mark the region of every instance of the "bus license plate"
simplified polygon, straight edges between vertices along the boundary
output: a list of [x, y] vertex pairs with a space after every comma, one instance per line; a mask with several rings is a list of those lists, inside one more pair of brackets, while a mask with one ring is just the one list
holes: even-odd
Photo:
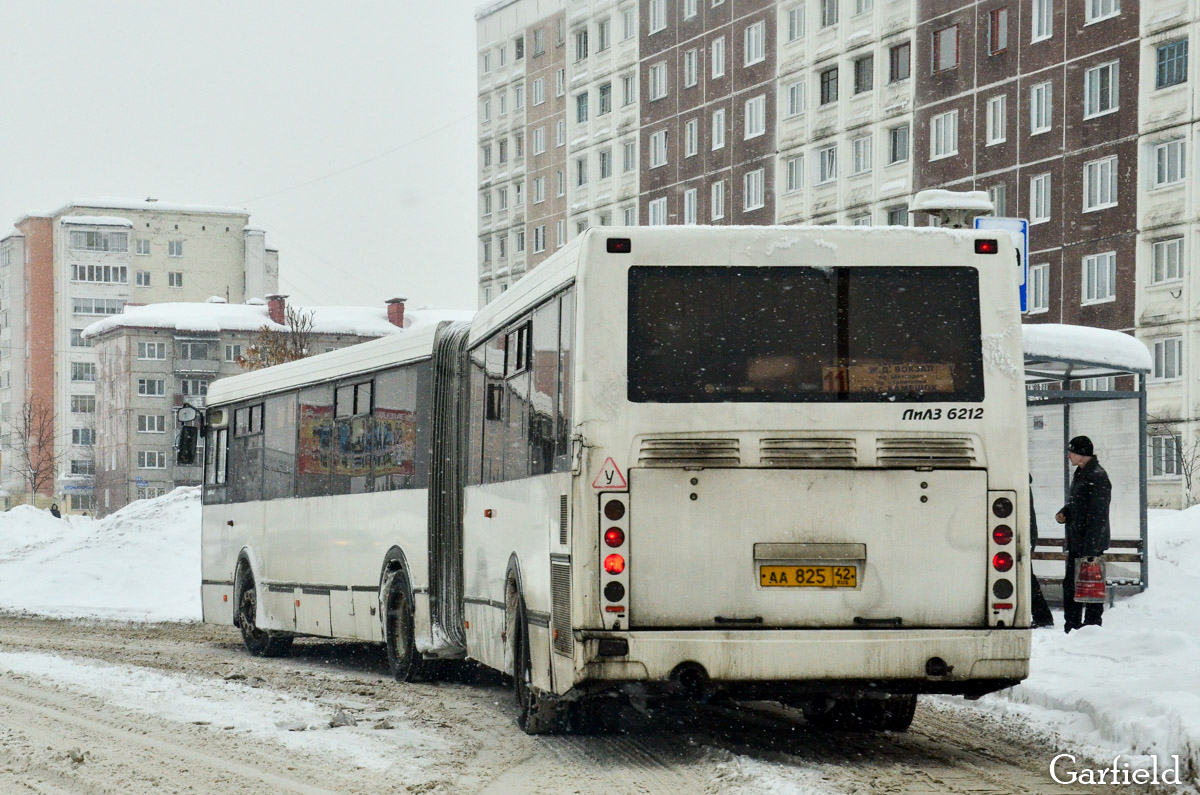
[[804, 565], [800, 566], [760, 565], [760, 586], [767, 587], [857, 588], [857, 567], [852, 565]]

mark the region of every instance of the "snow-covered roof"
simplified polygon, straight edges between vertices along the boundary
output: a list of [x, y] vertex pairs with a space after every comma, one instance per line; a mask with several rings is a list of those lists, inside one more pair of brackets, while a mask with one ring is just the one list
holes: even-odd
[[1063, 324], [1027, 324], [1022, 326], [1023, 346], [1027, 362], [1096, 365], [1123, 372], [1147, 372], [1152, 369], [1153, 361], [1149, 350], [1142, 342], [1127, 334], [1113, 330]]
[[491, 0], [493, 1], [477, 6], [475, 13], [475, 18], [477, 21], [498, 11], [518, 1], [519, 0]]
[[[212, 302], [196, 303], [174, 302], [125, 307], [123, 314], [110, 316], [95, 322], [84, 329], [84, 336], [93, 338], [121, 328], [143, 328], [164, 329], [177, 332], [215, 334], [224, 331], [256, 331], [264, 327], [286, 332], [287, 326], [271, 322], [266, 304], [232, 304]], [[295, 308], [313, 313], [313, 333], [377, 337], [395, 333], [401, 330], [388, 321], [386, 306], [375, 307], [349, 306], [312, 306]], [[439, 319], [470, 319], [471, 313], [447, 313], [440, 310], [410, 310], [405, 313], [405, 331], [430, 322], [432, 314]]]
[[940, 189], [927, 189], [918, 192], [914, 197], [910, 206], [911, 212], [936, 212], [943, 209], [964, 210], [990, 213], [994, 211], [994, 206], [986, 191], [955, 191]]
[[211, 214], [227, 214], [249, 216], [249, 210], [244, 208], [210, 205], [178, 203], [154, 200], [124, 198], [119, 197], [100, 197], [96, 198], [75, 199], [48, 215], [57, 216], [73, 208], [97, 208], [123, 210], [154, 211]]
[[61, 218], [61, 224], [68, 225], [111, 226], [116, 226], [132, 228], [133, 224], [130, 220], [124, 218], [113, 216], [69, 216]]
[[13, 229], [8, 233], [0, 237], [0, 241], [7, 240], [11, 238], [15, 238], [19, 237], [24, 238], [24, 233], [17, 229]]

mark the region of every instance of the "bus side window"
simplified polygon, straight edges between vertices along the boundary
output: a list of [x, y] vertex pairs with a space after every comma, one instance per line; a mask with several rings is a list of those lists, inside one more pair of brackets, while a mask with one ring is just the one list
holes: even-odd
[[531, 363], [532, 375], [528, 440], [531, 475], [547, 474], [552, 471], [556, 444], [555, 433], [558, 384], [559, 301], [555, 299], [537, 310], [533, 316], [532, 336], [533, 346]]
[[296, 393], [268, 397], [265, 402], [263, 426], [264, 434], [263, 499], [289, 498], [294, 497], [297, 431], [296, 427], [297, 397]]
[[528, 440], [530, 415], [529, 409], [531, 374], [529, 367], [529, 322], [524, 322], [521, 326], [507, 335], [504, 422], [507, 428], [502, 479], [506, 481], [527, 477], [530, 473], [530, 460]]
[[204, 504], [220, 504], [226, 502], [225, 474], [226, 441], [227, 429], [211, 429], [208, 434], [208, 442], [204, 445], [205, 465], [205, 477]]
[[381, 491], [415, 487], [417, 437], [418, 433], [417, 396], [418, 366], [410, 366], [380, 372], [376, 377], [371, 449], [373, 469], [374, 490]]
[[483, 442], [484, 417], [486, 412], [487, 386], [484, 375], [484, 353], [487, 347], [479, 346], [469, 352], [469, 406], [470, 418], [469, 422], [468, 457], [466, 472], [466, 481], [468, 485], [479, 485], [482, 481]]
[[301, 391], [299, 395], [298, 415], [299, 433], [296, 464], [297, 482], [296, 494], [300, 497], [329, 495], [333, 453], [333, 388], [329, 385], [318, 385]]
[[[490, 411], [483, 423], [482, 450], [482, 483], [502, 482], [504, 478], [504, 465], [506, 426], [503, 412], [499, 411], [494, 420]], [[500, 390], [499, 399], [503, 401], [504, 374], [505, 337], [501, 332], [487, 342], [483, 349], [485, 360], [484, 394], [476, 398], [485, 401], [494, 389]]]
[[568, 472], [571, 468], [571, 440], [572, 424], [570, 415], [572, 391], [573, 345], [575, 330], [575, 304], [574, 289], [570, 288], [561, 297], [558, 367], [558, 403], [556, 415], [554, 472]]

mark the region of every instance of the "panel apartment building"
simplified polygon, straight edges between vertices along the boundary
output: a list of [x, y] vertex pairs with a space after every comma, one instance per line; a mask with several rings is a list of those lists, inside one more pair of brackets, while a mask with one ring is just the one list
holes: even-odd
[[[1195, 179], [1187, 173], [1200, 113], [1188, 60], [1188, 39], [1200, 30], [1200, 0], [929, 0], [499, 0], [477, 13], [480, 117], [480, 301], [484, 304], [583, 228], [611, 224], [909, 224], [908, 204], [915, 191], [930, 187], [988, 191], [999, 214], [1030, 219], [1030, 322], [1059, 322], [1105, 327], [1137, 335], [1154, 353], [1155, 368], [1149, 380], [1151, 504], [1175, 505], [1200, 499], [1190, 471], [1200, 460], [1200, 311], [1200, 276], [1187, 263], [1200, 223]], [[1099, 379], [1079, 386], [1109, 390], [1115, 385]]]
[[26, 406], [53, 414], [55, 431], [41, 450], [54, 464], [54, 475], [42, 490], [43, 495], [67, 495], [70, 508], [86, 511], [92, 507], [89, 449], [94, 437], [96, 358], [90, 341], [83, 338], [82, 329], [101, 316], [119, 314], [126, 304], [203, 301], [215, 295], [233, 303], [278, 292], [278, 251], [266, 247], [264, 230], [249, 225], [249, 213], [244, 209], [121, 199], [76, 200], [50, 213], [24, 216], [15, 222], [16, 230], [0, 239], [0, 488], [9, 496], [28, 491], [17, 424]]

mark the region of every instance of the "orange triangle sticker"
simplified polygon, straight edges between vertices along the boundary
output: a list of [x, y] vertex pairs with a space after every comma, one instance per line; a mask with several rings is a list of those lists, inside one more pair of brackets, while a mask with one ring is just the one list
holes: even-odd
[[623, 490], [627, 488], [627, 484], [625, 479], [619, 468], [611, 457], [608, 457], [592, 485], [594, 489], [603, 490]]

